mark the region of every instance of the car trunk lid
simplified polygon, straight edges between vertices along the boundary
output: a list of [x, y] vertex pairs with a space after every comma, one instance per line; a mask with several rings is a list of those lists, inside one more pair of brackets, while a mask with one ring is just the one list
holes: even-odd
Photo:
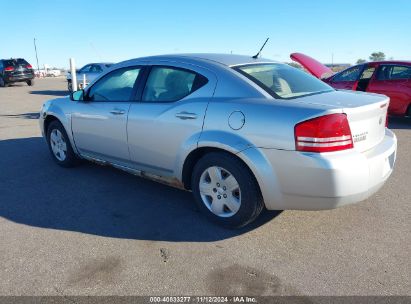
[[316, 77], [320, 79], [323, 79], [328, 77], [334, 74], [334, 72], [329, 68], [313, 58], [301, 53], [293, 53], [289, 56], [292, 60], [297, 62], [303, 66], [306, 70]]
[[347, 114], [352, 134], [355, 149], [361, 152], [367, 151], [381, 142], [385, 135], [385, 130], [387, 117], [387, 113], [389, 101], [389, 97], [381, 96], [380, 100], [373, 103], [356, 107], [344, 108], [343, 111]]
[[387, 115], [387, 111], [389, 103], [389, 98], [383, 95], [360, 92], [352, 91], [333, 91], [326, 93], [318, 94], [295, 99], [289, 101], [305, 103], [325, 106], [331, 113], [336, 111], [332, 109], [338, 109], [338, 111], [346, 114], [348, 119], [354, 143], [354, 149], [361, 152], [367, 151], [381, 142], [385, 135], [385, 130]]

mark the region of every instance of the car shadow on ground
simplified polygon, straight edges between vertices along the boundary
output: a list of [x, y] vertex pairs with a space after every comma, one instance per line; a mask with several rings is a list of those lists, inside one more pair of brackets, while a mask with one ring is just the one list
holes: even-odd
[[388, 122], [389, 122], [389, 126], [387, 126], [391, 129], [411, 129], [411, 117], [389, 117]]
[[38, 90], [34, 91], [30, 91], [30, 94], [39, 95], [45, 95], [61, 97], [66, 96], [70, 94], [69, 91], [65, 90]]
[[17, 82], [13, 83], [9, 83], [7, 87], [28, 87], [28, 85], [24, 82]]
[[29, 113], [14, 114], [0, 115], [0, 117], [14, 118], [29, 119], [38, 119], [40, 115], [39, 112], [27, 112]]
[[137, 177], [115, 169], [86, 162], [75, 168], [67, 169], [59, 167], [52, 159], [44, 141], [40, 137], [0, 140], [0, 217], [19, 223], [36, 227], [78, 232], [108, 237], [145, 240], [180, 242], [184, 241], [203, 242], [215, 241], [230, 238], [260, 227], [280, 214], [280, 212], [266, 212], [253, 224], [238, 230], [227, 230], [207, 221], [197, 209], [192, 198], [191, 193]]

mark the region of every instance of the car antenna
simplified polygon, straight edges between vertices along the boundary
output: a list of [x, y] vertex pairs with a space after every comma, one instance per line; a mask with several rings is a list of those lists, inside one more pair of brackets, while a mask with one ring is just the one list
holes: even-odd
[[265, 46], [269, 39], [270, 38], [267, 38], [259, 51], [256, 55], [252, 56], [253, 59], [257, 59], [260, 55], [261, 52]]

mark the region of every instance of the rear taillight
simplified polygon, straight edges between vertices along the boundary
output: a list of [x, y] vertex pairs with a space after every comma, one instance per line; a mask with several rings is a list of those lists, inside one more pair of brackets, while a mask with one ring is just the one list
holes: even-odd
[[29, 64], [27, 65], [26, 66], [27, 69], [32, 69], [32, 65]]
[[331, 114], [301, 122], [295, 126], [295, 142], [297, 151], [311, 152], [315, 152], [319, 153], [324, 152], [328, 152], [344, 150], [353, 148], [353, 140], [347, 117], [345, 114]]
[[14, 67], [8, 66], [10, 67], [6, 67], [5, 70], [6, 71], [11, 72], [9, 71], [14, 71]]

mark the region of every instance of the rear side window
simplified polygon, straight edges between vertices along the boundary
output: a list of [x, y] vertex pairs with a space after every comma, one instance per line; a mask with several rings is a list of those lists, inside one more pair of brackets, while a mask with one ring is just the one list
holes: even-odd
[[172, 102], [177, 101], [189, 95], [204, 85], [208, 82], [207, 78], [195, 72], [184, 69], [169, 67], [159, 67], [157, 66], [152, 68], [147, 80], [143, 93], [142, 101], [151, 102]]
[[90, 89], [88, 93], [88, 100], [93, 101], [129, 101], [136, 81], [141, 69], [140, 67], [133, 67], [129, 68], [125, 68], [116, 70], [112, 72], [105, 76], [93, 85]]
[[360, 79], [363, 80], [367, 80], [371, 78], [375, 70], [375, 67], [369, 67], [365, 69], [361, 75]]
[[354, 81], [358, 80], [359, 77], [361, 72], [361, 66], [356, 66], [354, 67], [353, 67], [341, 72], [333, 77], [333, 82], [350, 81]]

